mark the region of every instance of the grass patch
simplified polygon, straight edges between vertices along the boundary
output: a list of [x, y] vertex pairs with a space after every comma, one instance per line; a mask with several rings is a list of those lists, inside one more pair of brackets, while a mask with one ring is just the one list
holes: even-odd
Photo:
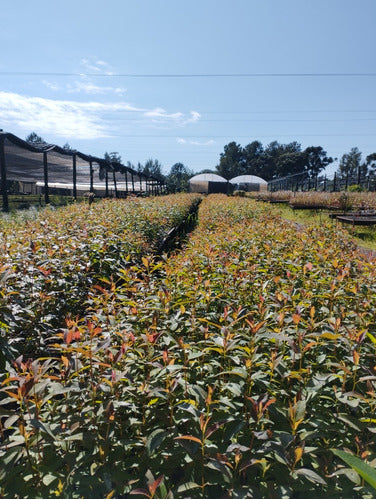
[[280, 205], [277, 207], [272, 207], [276, 212], [284, 218], [300, 224], [309, 225], [327, 223], [331, 223], [338, 226], [342, 229], [346, 229], [350, 237], [354, 239], [357, 244], [371, 250], [376, 250], [376, 228], [373, 226], [353, 226], [350, 224], [342, 224], [336, 220], [329, 217], [329, 214], [333, 212], [329, 210], [306, 209], [304, 210], [293, 209], [287, 205]]

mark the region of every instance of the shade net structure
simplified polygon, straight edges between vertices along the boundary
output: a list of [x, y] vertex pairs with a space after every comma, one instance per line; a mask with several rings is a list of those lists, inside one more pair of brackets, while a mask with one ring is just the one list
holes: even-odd
[[145, 193], [159, 194], [163, 191], [164, 185], [160, 180], [146, 176], [125, 165], [82, 153], [78, 151], [68, 150], [52, 144], [31, 144], [10, 133], [0, 132], [0, 166], [2, 203], [4, 211], [8, 209], [9, 194], [36, 194], [43, 195], [45, 202], [49, 203], [49, 196], [53, 194], [71, 196], [75, 199], [79, 196], [91, 193], [100, 197], [122, 197], [132, 193], [136, 194]]

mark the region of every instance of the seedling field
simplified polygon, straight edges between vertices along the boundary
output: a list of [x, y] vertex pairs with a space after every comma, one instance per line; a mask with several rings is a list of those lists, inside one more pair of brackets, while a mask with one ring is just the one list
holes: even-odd
[[[362, 468], [368, 464], [373, 475], [376, 460], [375, 441], [376, 327], [374, 313], [376, 302], [375, 265], [364, 258], [346, 232], [328, 223], [297, 231], [294, 225], [278, 216], [278, 210], [250, 199], [212, 195], [200, 202], [198, 224], [180, 250], [162, 254], [159, 246], [171, 228], [182, 223], [198, 200], [190, 194], [147, 200], [102, 202], [92, 208], [79, 206], [48, 212], [28, 222], [2, 223], [1, 301], [2, 363], [0, 398], [0, 494], [4, 497], [139, 498], [372, 498], [375, 493]], [[360, 460], [361, 469], [345, 464], [349, 453]]]

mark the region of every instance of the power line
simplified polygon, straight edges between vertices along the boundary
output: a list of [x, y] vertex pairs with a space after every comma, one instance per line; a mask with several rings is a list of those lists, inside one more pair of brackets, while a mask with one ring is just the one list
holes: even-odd
[[138, 78], [257, 78], [262, 77], [273, 78], [296, 77], [376, 77], [376, 72], [334, 72], [284, 73], [174, 73], [109, 73], [88, 73], [66, 72], [54, 72], [0, 71], [0, 75], [9, 76], [46, 76], [77, 77], [81, 76], [90, 77], [100, 77], [111, 78], [115, 77]]
[[376, 118], [351, 118], [347, 119], [229, 119], [225, 120], [215, 119], [201, 119], [197, 122], [321, 122], [319, 123], [326, 122], [343, 122], [366, 121], [375, 121], [376, 123]]
[[321, 110], [278, 110], [268, 111], [264, 110], [258, 111], [254, 110], [248, 111], [202, 111], [199, 113], [203, 115], [206, 114], [287, 114], [291, 113], [292, 114], [296, 113], [300, 114], [302, 113], [306, 114], [311, 113], [376, 113], [376, 109], [370, 109], [366, 110], [362, 109], [356, 109], [334, 110], [325, 109]]
[[[230, 123], [238, 122], [242, 123], [263, 122], [314, 122], [322, 123], [331, 122], [346, 122], [367, 121], [376, 122], [376, 117], [374, 118], [355, 118], [321, 119], [275, 119], [271, 118], [267, 119], [226, 119], [200, 119], [195, 122], [197, 124], [206, 122], [225, 123], [229, 122]], [[144, 117], [136, 118], [130, 118], [112, 117], [112, 115], [109, 119], [112, 121], [137, 122], [144, 122]], [[164, 117], [161, 117], [162, 122]]]
[[[293, 110], [261, 110], [236, 111], [238, 110], [231, 111], [225, 110], [227, 111], [214, 110], [216, 111], [208, 110], [202, 110], [199, 112], [201, 116], [205, 115], [218, 114], [237, 114], [241, 115], [272, 114], [298, 114], [321, 113], [376, 113], [376, 109], [342, 109], [332, 110], [328, 109], [316, 110]], [[122, 111], [127, 114], [136, 113], [140, 114], [140, 110], [136, 109], [130, 109]]]
[[206, 138], [228, 138], [234, 136], [238, 138], [263, 137], [263, 138], [270, 137], [340, 137], [376, 137], [376, 133], [371, 133], [367, 134], [365, 133], [343, 134], [317, 134], [313, 133], [307, 134], [298, 133], [282, 134], [277, 133], [273, 134], [261, 135], [253, 132], [247, 135], [230, 134], [226, 135], [177, 135], [179, 134], [171, 135], [149, 134], [112, 134], [113, 136], [125, 138], [169, 138], [180, 139], [193, 138], [197, 139]]

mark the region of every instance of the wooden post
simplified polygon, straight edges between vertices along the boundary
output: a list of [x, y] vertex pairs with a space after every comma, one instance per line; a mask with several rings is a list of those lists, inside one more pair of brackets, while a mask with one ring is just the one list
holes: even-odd
[[90, 193], [94, 193], [94, 181], [93, 176], [94, 178], [93, 171], [93, 163], [91, 159], [89, 163], [90, 167]]
[[108, 171], [106, 166], [105, 175], [105, 196], [107, 199], [109, 195], [108, 184]]
[[132, 191], [134, 195], [135, 192], [134, 179], [133, 172], [131, 172], [131, 177], [132, 187]]
[[73, 153], [73, 197], [75, 201], [77, 198], [77, 177], [76, 158], [76, 153]]
[[127, 176], [128, 172], [126, 169], [125, 174], [125, 179], [126, 191], [126, 195], [128, 195], [128, 180]]
[[336, 179], [337, 181], [336, 176], [336, 172], [334, 173], [333, 186], [333, 192], [336, 192]]
[[9, 205], [7, 189], [6, 167], [5, 160], [5, 149], [4, 142], [5, 136], [2, 134], [0, 134], [0, 161], [1, 183], [1, 190], [3, 202], [3, 211], [7, 212], [8, 210], [9, 212]]
[[115, 191], [115, 197], [118, 198], [117, 184], [116, 181], [116, 173], [114, 168], [113, 173], [113, 179]]
[[43, 152], [43, 156], [44, 174], [44, 188], [45, 194], [44, 192], [45, 202], [47, 204], [49, 204], [49, 194], [48, 175], [48, 169], [47, 152]]

